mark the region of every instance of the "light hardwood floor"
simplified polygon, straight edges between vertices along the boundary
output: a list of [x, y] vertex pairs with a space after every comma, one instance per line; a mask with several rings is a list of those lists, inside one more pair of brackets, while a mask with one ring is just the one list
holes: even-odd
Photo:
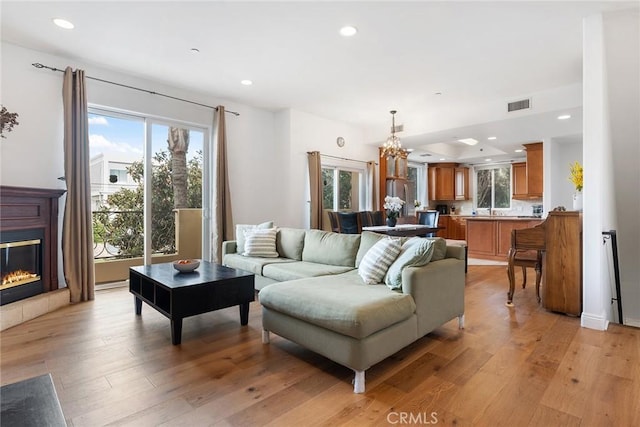
[[580, 328], [579, 319], [548, 312], [536, 305], [533, 286], [524, 290], [517, 288], [514, 299], [515, 308], [505, 308], [507, 281], [504, 266], [470, 266], [467, 278], [466, 307], [466, 330], [459, 331], [455, 320], [366, 371], [366, 394], [352, 393], [352, 371], [272, 334], [271, 345], [262, 345], [259, 302], [251, 304], [249, 326], [240, 327], [237, 307], [185, 319], [181, 346], [171, 346], [169, 320], [144, 304], [141, 317], [135, 317], [133, 299], [126, 288], [97, 291], [95, 301], [67, 307], [1, 333], [1, 384], [5, 384], [51, 372], [69, 426], [127, 425], [138, 426], [199, 426], [203, 425], [244, 426], [426, 425], [543, 426], [640, 426], [640, 329], [611, 325], [606, 333]]

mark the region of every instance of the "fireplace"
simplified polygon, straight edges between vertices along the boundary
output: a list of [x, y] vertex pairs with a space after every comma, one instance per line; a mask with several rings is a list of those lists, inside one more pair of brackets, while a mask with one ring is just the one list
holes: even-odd
[[1, 295], [0, 303], [2, 305], [43, 293], [42, 274], [42, 252], [44, 237], [44, 229], [26, 229], [6, 232], [2, 233], [0, 244], [0, 273], [1, 283], [0, 287]]
[[59, 286], [57, 269], [58, 251], [58, 199], [65, 191], [58, 190], [0, 186], [0, 277], [2, 281], [0, 287], [0, 306], [46, 292], [57, 290]]

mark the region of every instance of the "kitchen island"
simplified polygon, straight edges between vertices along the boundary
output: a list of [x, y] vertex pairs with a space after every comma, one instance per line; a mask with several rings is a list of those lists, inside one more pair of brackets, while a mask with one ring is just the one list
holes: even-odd
[[507, 261], [507, 257], [510, 246], [511, 231], [515, 229], [520, 229], [533, 227], [544, 221], [540, 218], [529, 216], [490, 216], [471, 216], [465, 217], [466, 221], [466, 238], [468, 249], [468, 257], [501, 261]]

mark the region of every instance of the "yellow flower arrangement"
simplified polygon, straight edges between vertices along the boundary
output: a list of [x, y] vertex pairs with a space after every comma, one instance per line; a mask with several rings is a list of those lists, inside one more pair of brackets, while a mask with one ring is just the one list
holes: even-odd
[[569, 179], [574, 185], [577, 191], [582, 191], [583, 187], [583, 166], [577, 161], [570, 165], [570, 174]]

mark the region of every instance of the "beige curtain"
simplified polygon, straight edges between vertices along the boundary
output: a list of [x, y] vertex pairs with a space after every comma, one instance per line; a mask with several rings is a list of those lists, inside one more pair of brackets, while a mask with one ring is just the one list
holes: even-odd
[[378, 210], [378, 204], [376, 186], [376, 165], [375, 161], [369, 161], [366, 165], [366, 185], [367, 205], [366, 209], [372, 211]]
[[62, 234], [62, 249], [64, 276], [70, 292], [70, 299], [72, 303], [94, 299], [94, 263], [89, 163], [88, 117], [84, 70], [73, 71], [68, 66], [64, 72], [63, 91], [64, 125], [64, 164], [67, 189]]
[[310, 229], [322, 229], [322, 219], [323, 215], [322, 204], [323, 194], [322, 175], [321, 156], [318, 151], [308, 152], [309, 184], [310, 182]]
[[222, 249], [222, 242], [228, 240], [234, 240], [234, 231], [231, 206], [231, 199], [229, 187], [229, 180], [226, 137], [225, 110], [223, 106], [218, 106], [215, 114], [214, 125], [215, 176], [215, 180], [213, 184], [213, 194], [212, 201], [214, 208], [213, 223], [214, 225], [212, 230], [213, 238], [211, 246], [212, 252], [212, 260], [219, 263], [221, 262]]

